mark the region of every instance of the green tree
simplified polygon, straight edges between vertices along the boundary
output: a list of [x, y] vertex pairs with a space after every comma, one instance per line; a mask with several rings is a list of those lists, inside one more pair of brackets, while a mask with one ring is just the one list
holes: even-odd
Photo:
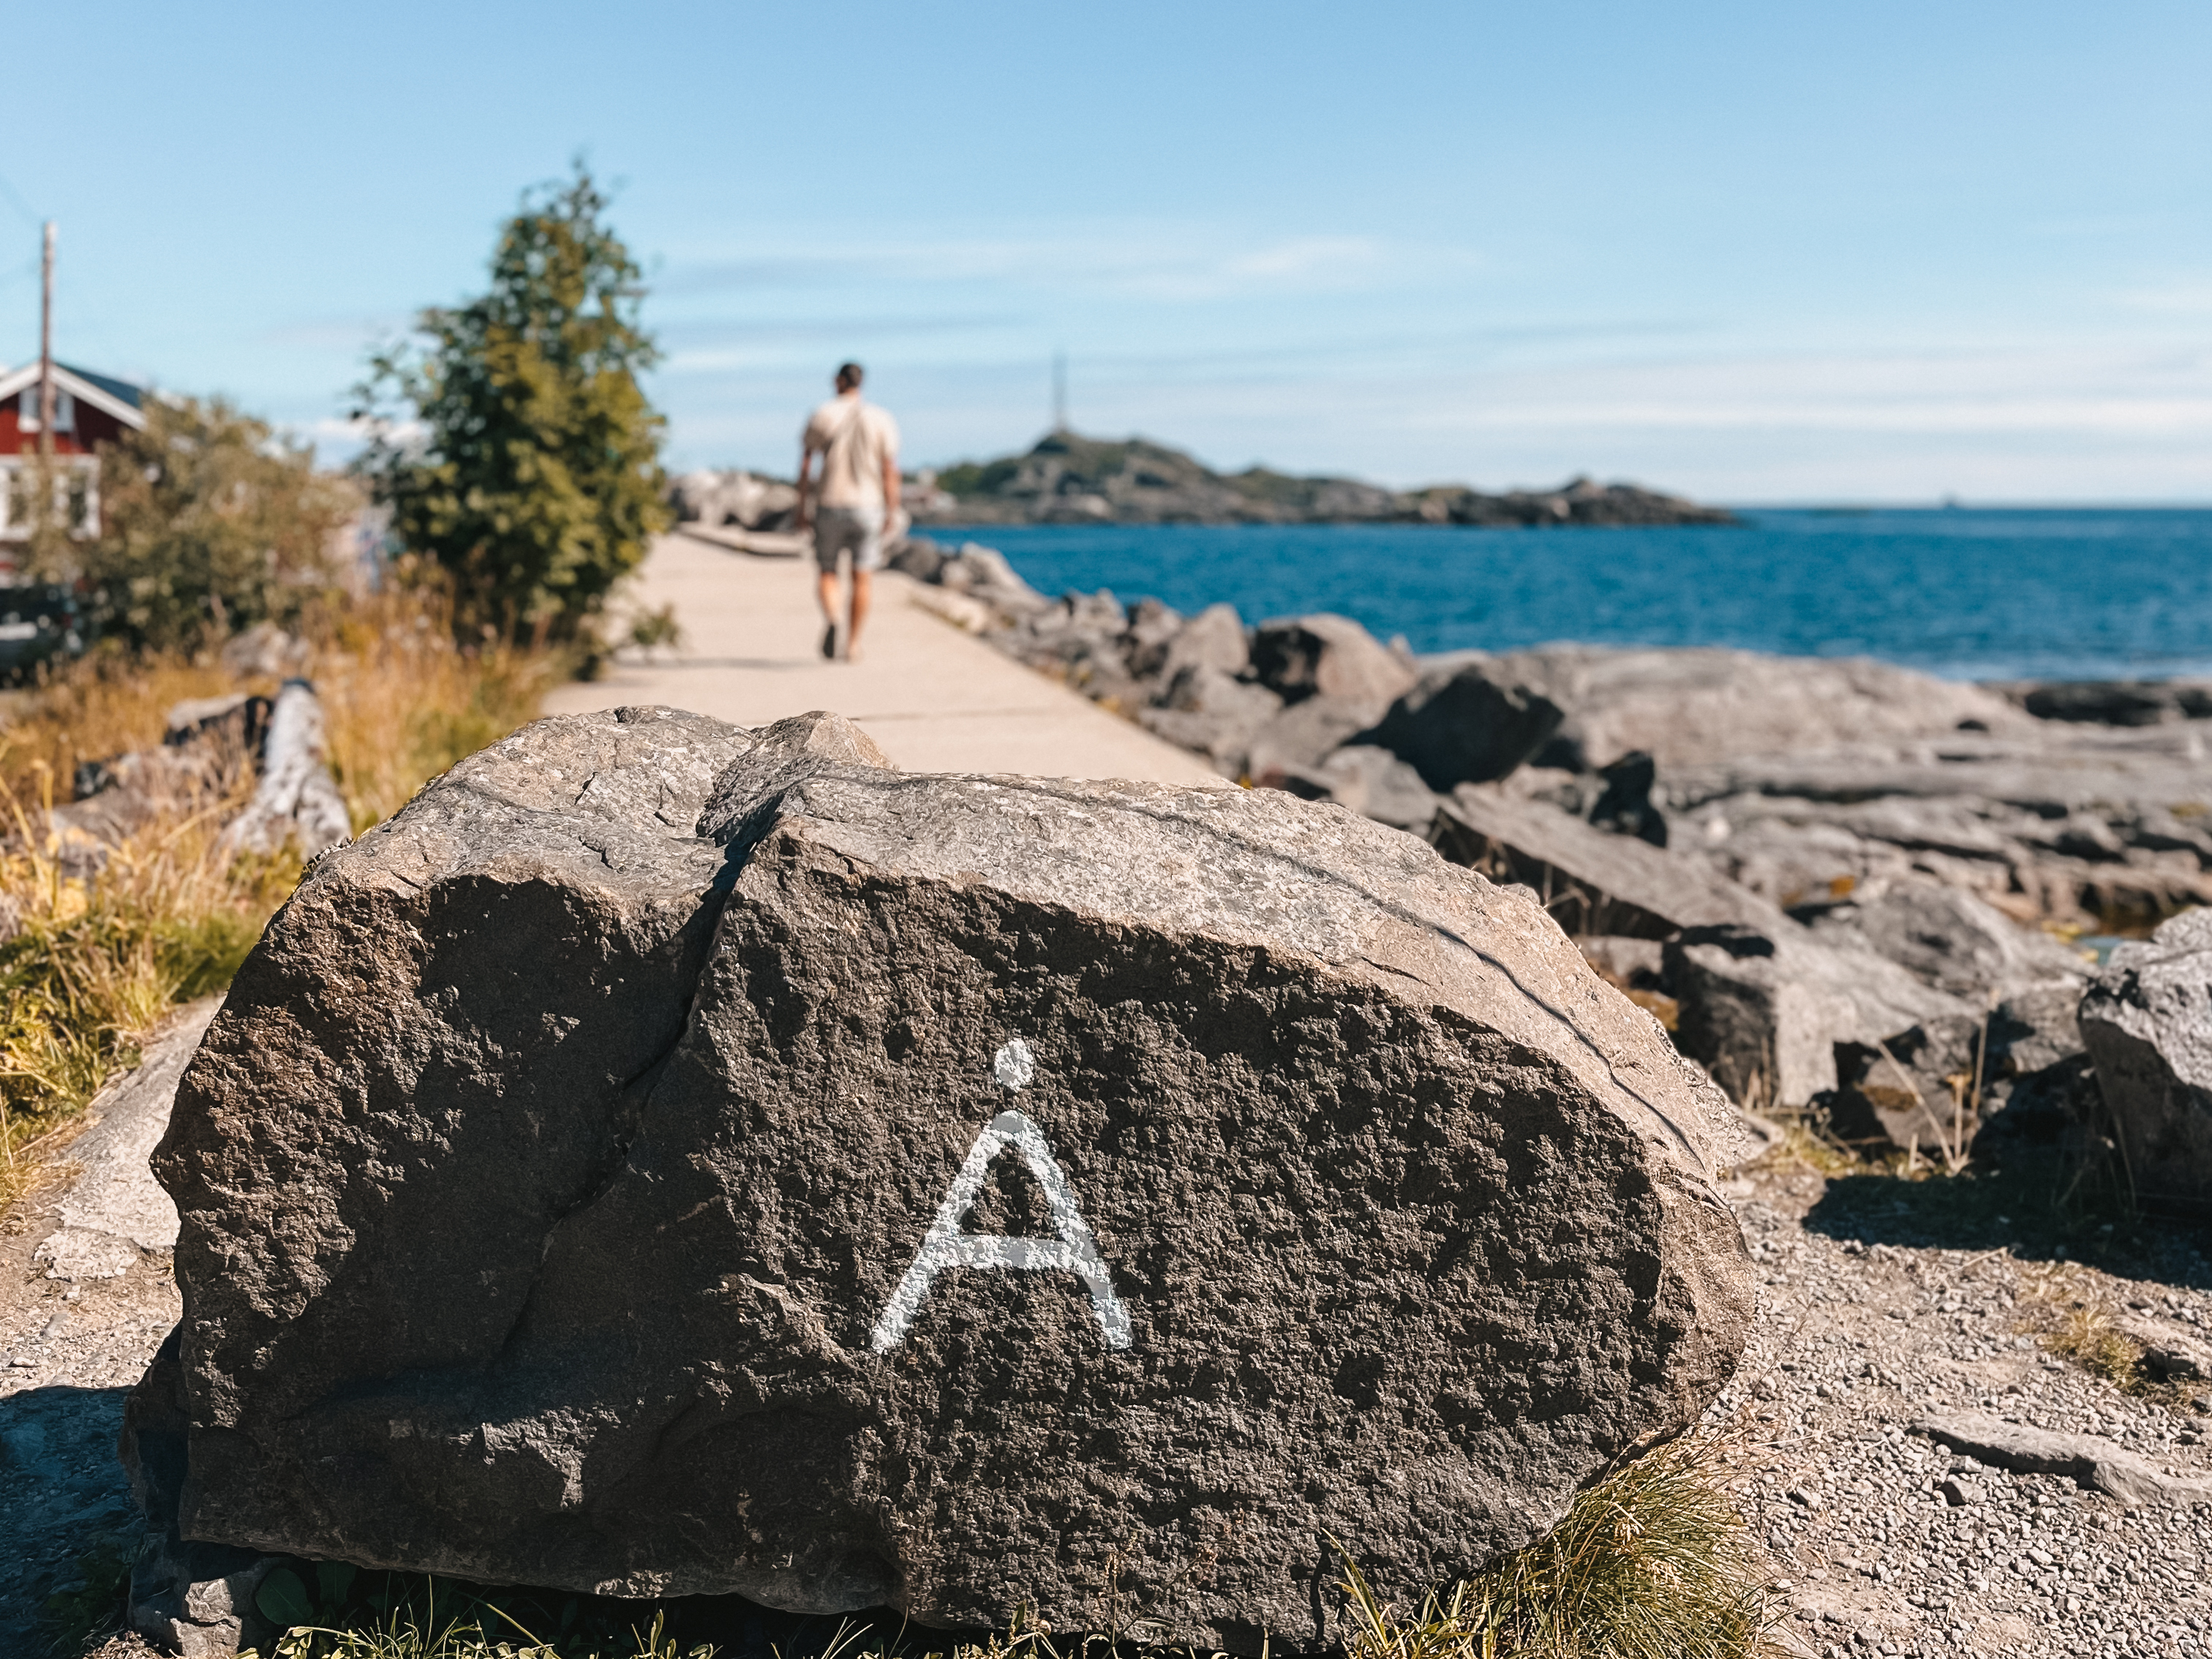
[[428, 308], [417, 319], [418, 343], [377, 352], [356, 394], [357, 414], [375, 422], [376, 436], [362, 465], [394, 511], [394, 531], [404, 546], [430, 556], [454, 575], [463, 621], [525, 638], [586, 636], [614, 586], [642, 560], [652, 536], [668, 523], [658, 451], [664, 421], [647, 404], [636, 377], [658, 360], [653, 343], [640, 325], [640, 269], [604, 218], [607, 202], [580, 162], [571, 181], [530, 193], [498, 239], [488, 293], [457, 308]]
[[243, 414], [222, 398], [155, 396], [146, 400], [146, 428], [104, 449], [100, 476], [101, 534], [58, 555], [86, 579], [95, 628], [139, 649], [195, 646], [210, 634], [226, 635], [264, 620], [287, 624], [332, 584], [330, 551], [334, 535], [360, 503], [359, 488], [343, 477], [314, 471], [312, 448], [281, 439], [267, 422]]

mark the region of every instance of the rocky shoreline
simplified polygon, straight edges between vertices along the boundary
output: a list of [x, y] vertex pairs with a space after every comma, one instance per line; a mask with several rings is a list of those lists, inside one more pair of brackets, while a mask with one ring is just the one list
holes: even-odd
[[[1184, 452], [1146, 439], [1101, 440], [1064, 430], [1049, 433], [1025, 453], [916, 474], [903, 503], [915, 524], [927, 526], [1032, 524], [1421, 524], [1495, 528], [1734, 524], [1729, 513], [1632, 484], [1574, 478], [1555, 489], [1486, 493], [1457, 483], [1399, 491], [1344, 476], [1293, 476], [1256, 466], [1235, 474], [1216, 473]], [[741, 471], [702, 471], [675, 480], [671, 497], [683, 522], [763, 532], [787, 529], [795, 519], [796, 491], [789, 483]]]
[[[992, 549], [912, 538], [893, 563], [925, 585], [921, 601], [1010, 653], [1209, 761], [1226, 777], [1328, 801], [1423, 836], [1452, 859], [1533, 889], [1605, 974], [1656, 1013], [1745, 1109], [1808, 1111], [1839, 1139], [1962, 1161], [1983, 1131], [2115, 1148], [2076, 1009], [2111, 933], [2136, 934], [2212, 898], [2212, 692], [2201, 686], [1968, 685], [1866, 659], [1786, 659], [1732, 650], [1617, 649], [1579, 645], [1417, 658], [1339, 616], [1246, 622], [1224, 605], [1186, 617], [1149, 598], [1127, 607], [1109, 592], [1046, 598]], [[2155, 1176], [2138, 1198], [2201, 1200], [2209, 1145], [2183, 1159], [2199, 1176]]]

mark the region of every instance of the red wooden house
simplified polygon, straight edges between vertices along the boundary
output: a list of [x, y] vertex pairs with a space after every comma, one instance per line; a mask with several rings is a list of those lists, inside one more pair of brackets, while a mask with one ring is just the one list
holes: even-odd
[[[142, 388], [107, 376], [57, 363], [53, 367], [55, 416], [52, 437], [57, 509], [64, 513], [73, 534], [83, 538], [100, 532], [98, 447], [145, 427]], [[39, 365], [35, 362], [0, 374], [0, 575], [12, 570], [14, 546], [27, 540], [33, 528], [30, 495], [40, 442]]]

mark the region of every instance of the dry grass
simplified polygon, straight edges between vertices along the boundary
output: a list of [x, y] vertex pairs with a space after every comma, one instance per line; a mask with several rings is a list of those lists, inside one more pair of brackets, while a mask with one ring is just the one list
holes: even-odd
[[[235, 800], [204, 801], [149, 824], [115, 848], [96, 876], [74, 874], [46, 826], [46, 810], [66, 799], [76, 765], [161, 743], [167, 708], [183, 698], [275, 690], [272, 679], [228, 673], [210, 654], [91, 660], [46, 686], [0, 738], [0, 1210], [38, 1179], [40, 1146], [65, 1127], [173, 1006], [224, 987], [300, 874], [295, 855], [234, 855], [218, 846], [219, 828]], [[325, 700], [331, 763], [357, 832], [395, 811], [428, 778], [532, 716], [553, 666], [549, 659], [505, 650], [460, 653], [435, 599], [403, 593], [373, 599], [319, 619], [308, 669]]]
[[1406, 1621], [1379, 1603], [1357, 1567], [1346, 1558], [1347, 1659], [1751, 1659], [1771, 1651], [1768, 1590], [1754, 1550], [1713, 1459], [1713, 1441], [1684, 1439], [1644, 1455], [1582, 1494], [1552, 1534], [1442, 1596], [1431, 1596], [1416, 1615]]
[[2046, 1352], [2071, 1362], [2124, 1391], [2138, 1395], [2162, 1392], [2145, 1372], [2143, 1347], [2119, 1329], [2120, 1305], [2108, 1282], [2094, 1270], [2076, 1263], [2057, 1261], [2029, 1273], [2016, 1305], [2016, 1326]]

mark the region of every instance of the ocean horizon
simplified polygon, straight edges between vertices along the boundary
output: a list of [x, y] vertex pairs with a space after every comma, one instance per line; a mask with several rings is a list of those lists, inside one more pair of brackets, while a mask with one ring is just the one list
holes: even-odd
[[1738, 526], [1486, 529], [1421, 525], [930, 526], [920, 532], [946, 544], [970, 539], [1000, 550], [1025, 579], [1048, 594], [1110, 589], [1125, 605], [1150, 595], [1187, 612], [1224, 600], [1250, 622], [1323, 610], [1352, 616], [1385, 641], [1401, 635], [1416, 653], [1511, 649], [1565, 641], [1616, 646], [1729, 647], [1811, 657], [1871, 656], [1954, 679], [2113, 679], [2212, 675], [2212, 507], [1871, 507], [1741, 508]]

